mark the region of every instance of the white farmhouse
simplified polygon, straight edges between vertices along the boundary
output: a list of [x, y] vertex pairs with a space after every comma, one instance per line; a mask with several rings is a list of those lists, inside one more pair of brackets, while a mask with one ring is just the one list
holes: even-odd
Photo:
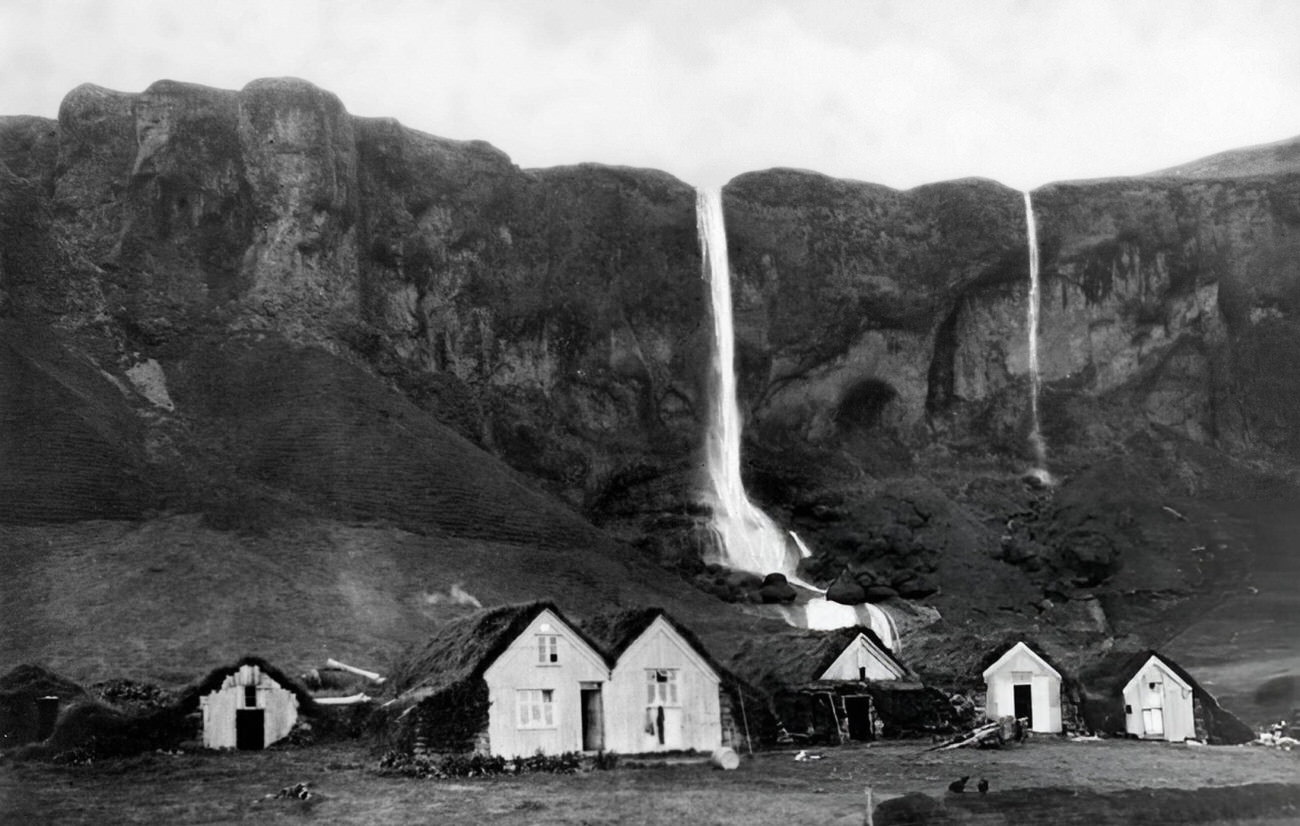
[[613, 665], [606, 695], [606, 749], [627, 754], [680, 750], [712, 751], [724, 745], [723, 709], [730, 706], [723, 698], [723, 674], [700, 642], [663, 610], [653, 608], [625, 613], [591, 623], [592, 632], [607, 645]]
[[511, 757], [602, 749], [605, 721], [604, 689], [609, 679], [609, 664], [603, 652], [549, 603], [540, 602], [478, 611], [444, 625], [391, 679], [402, 695], [388, 707], [390, 737], [401, 750], [442, 753], [471, 752]]

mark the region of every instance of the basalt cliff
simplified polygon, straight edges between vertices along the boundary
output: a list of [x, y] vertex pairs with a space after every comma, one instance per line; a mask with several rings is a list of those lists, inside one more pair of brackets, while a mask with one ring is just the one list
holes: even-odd
[[[0, 661], [43, 659], [81, 675], [109, 666], [152, 676], [202, 671], [215, 650], [307, 660], [324, 649], [364, 659], [382, 656], [454, 607], [453, 584], [487, 602], [549, 596], [577, 610], [618, 602], [665, 603], [721, 648], [765, 625], [754, 579], [703, 565], [702, 453], [709, 401], [710, 305], [701, 272], [692, 187], [661, 172], [590, 165], [527, 171], [489, 144], [438, 139], [390, 120], [352, 117], [335, 96], [299, 79], [265, 79], [234, 92], [163, 80], [135, 95], [84, 85], [66, 96], [57, 119], [0, 117], [0, 551], [5, 561]], [[1042, 259], [1041, 416], [1053, 486], [1025, 474], [1035, 462], [1030, 448], [1026, 220], [1022, 192], [974, 178], [901, 191], [787, 168], [741, 175], [725, 187], [748, 489], [755, 500], [814, 549], [804, 571], [843, 601], [883, 600], [907, 618], [922, 672], [960, 673], [988, 635], [1021, 629], [1071, 651], [1171, 641], [1203, 610], [1295, 563], [1260, 531], [1295, 502], [1300, 459], [1300, 154], [1295, 140], [1142, 177], [1051, 184], [1032, 192]]]

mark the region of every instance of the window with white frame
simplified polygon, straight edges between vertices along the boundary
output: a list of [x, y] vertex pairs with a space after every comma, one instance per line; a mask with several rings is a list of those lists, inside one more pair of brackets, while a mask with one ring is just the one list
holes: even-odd
[[558, 636], [553, 634], [542, 634], [537, 636], [538, 644], [538, 663], [549, 665], [558, 663]]
[[678, 669], [647, 669], [647, 705], [654, 706], [675, 706], [679, 705], [678, 684]]
[[553, 689], [523, 689], [517, 691], [518, 723], [518, 728], [555, 728], [554, 695]]

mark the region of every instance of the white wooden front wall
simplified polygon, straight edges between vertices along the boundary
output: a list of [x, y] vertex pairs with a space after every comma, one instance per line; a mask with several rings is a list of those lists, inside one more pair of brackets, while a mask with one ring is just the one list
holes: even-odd
[[290, 731], [298, 718], [298, 698], [266, 675], [255, 665], [246, 665], [225, 678], [219, 689], [200, 698], [203, 723], [203, 743], [206, 748], [236, 748], [236, 710], [249, 707], [245, 705], [245, 686], [256, 686], [256, 707], [264, 709], [264, 746], [284, 738]]
[[[624, 754], [674, 750], [712, 751], [722, 746], [722, 733], [718, 675], [661, 616], [623, 652], [613, 670], [605, 698], [606, 718], [606, 749]], [[650, 701], [648, 676], [659, 670], [676, 671], [676, 704], [662, 703], [658, 697]], [[660, 704], [664, 707], [665, 742], [660, 744], [657, 730], [653, 730]]]
[[1031, 702], [1033, 714], [1033, 732], [1058, 733], [1062, 731], [1061, 684], [1060, 679], [1045, 667], [1041, 661], [1027, 651], [1019, 650], [998, 664], [996, 669], [986, 676], [986, 716], [993, 721], [1014, 714], [1014, 686], [1024, 679], [1018, 675], [1029, 674], [1031, 689]]
[[[1195, 738], [1194, 701], [1191, 687], [1157, 658], [1152, 656], [1125, 686], [1122, 697], [1126, 708], [1126, 731], [1135, 736], [1148, 739], [1160, 739], [1177, 742]], [[1153, 682], [1158, 687], [1153, 691], [1150, 687]]]
[[[544, 610], [483, 674], [489, 690], [489, 747], [492, 754], [507, 757], [530, 756], [538, 752], [553, 754], [582, 750], [581, 682], [606, 683], [609, 671], [603, 659], [552, 612]], [[552, 691], [551, 720], [532, 727], [520, 726], [519, 692]], [[553, 663], [539, 661], [539, 636], [555, 636], [557, 661]]]
[[895, 680], [903, 677], [903, 672], [861, 633], [854, 641], [850, 643], [818, 680], [857, 681], [861, 678], [861, 669], [865, 669], [865, 678], [869, 680]]

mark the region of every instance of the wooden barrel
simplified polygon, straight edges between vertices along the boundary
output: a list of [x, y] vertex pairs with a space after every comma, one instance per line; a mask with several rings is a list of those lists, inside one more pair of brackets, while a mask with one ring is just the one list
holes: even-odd
[[727, 770], [734, 770], [738, 768], [740, 763], [740, 758], [732, 748], [722, 747], [713, 751], [709, 762], [716, 768]]

